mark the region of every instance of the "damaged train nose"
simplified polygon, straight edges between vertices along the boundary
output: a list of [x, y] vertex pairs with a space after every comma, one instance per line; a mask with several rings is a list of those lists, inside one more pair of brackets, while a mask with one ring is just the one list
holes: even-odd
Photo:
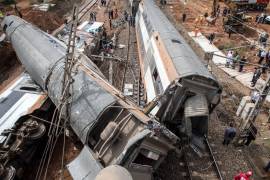
[[204, 136], [206, 133], [207, 135], [208, 127], [209, 112], [207, 100], [205, 96], [203, 95], [195, 95], [195, 96], [188, 98], [185, 103], [184, 115], [184, 119], [186, 126], [186, 134], [190, 136], [191, 138], [192, 134], [196, 136]]
[[209, 112], [207, 98], [203, 95], [196, 95], [187, 99], [185, 103], [184, 116], [184, 121], [185, 133], [191, 140], [192, 144], [193, 144], [201, 148], [204, 148], [203, 142], [204, 140], [204, 136], [207, 135], [208, 131]]

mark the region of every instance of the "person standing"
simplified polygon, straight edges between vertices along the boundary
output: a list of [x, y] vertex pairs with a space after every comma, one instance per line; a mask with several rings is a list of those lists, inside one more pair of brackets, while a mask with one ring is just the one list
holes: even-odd
[[257, 132], [257, 128], [253, 125], [251, 125], [249, 129], [247, 130], [249, 130], [245, 144], [247, 146], [249, 146], [252, 141], [256, 139]]
[[111, 30], [112, 28], [112, 23], [111, 19], [109, 19], [109, 24]]
[[265, 62], [262, 66], [262, 72], [261, 70], [262, 74], [266, 74], [267, 68], [268, 70], [268, 66]]
[[260, 98], [260, 94], [258, 90], [254, 90], [251, 94], [251, 101], [252, 103], [256, 103], [256, 101]]
[[94, 12], [92, 14], [92, 21], [96, 21], [96, 14], [98, 13]]
[[94, 12], [90, 12], [90, 19], [89, 17], [90, 21], [93, 21], [94, 18], [93, 13]]
[[115, 13], [114, 17], [117, 18], [118, 16], [118, 9], [116, 8], [114, 12], [115, 12]]
[[183, 13], [182, 16], [182, 22], [185, 22], [187, 17], [186, 13]]
[[210, 44], [212, 44], [215, 38], [215, 33], [211, 33], [209, 37]]
[[160, 0], [160, 4], [162, 5], [166, 5], [167, 3], [167, 1], [165, 0]]
[[227, 55], [225, 67], [229, 67], [232, 61], [233, 56], [233, 52], [231, 51], [229, 51]]
[[239, 64], [239, 72], [242, 72], [247, 60], [245, 57], [246, 56], [243, 56], [240, 61]]
[[224, 138], [223, 143], [221, 144], [226, 145], [227, 145], [227, 147], [234, 138], [236, 134], [236, 130], [233, 126], [233, 123], [230, 123], [229, 127], [225, 129]]
[[251, 87], [254, 87], [256, 84], [261, 75], [261, 69], [256, 67], [251, 81]]
[[114, 10], [112, 8], [111, 13], [111, 19], [114, 19]]
[[109, 10], [108, 13], [108, 18], [111, 19], [111, 10]]
[[265, 50], [263, 50], [259, 51], [259, 55], [258, 53], [259, 59], [258, 64], [261, 64], [265, 58], [266, 57], [266, 53]]
[[270, 51], [268, 49], [268, 53], [267, 51], [265, 59], [266, 60], [266, 64], [270, 67]]
[[128, 14], [126, 10], [125, 9], [124, 14], [125, 21], [128, 21]]
[[270, 168], [270, 160], [267, 165], [263, 168], [265, 172], [268, 172]]
[[226, 6], [223, 10], [223, 14], [222, 12], [223, 17], [227, 16], [228, 12], [228, 10]]
[[127, 21], [128, 19], [129, 26], [132, 26], [132, 21], [131, 17], [133, 16], [129, 15], [128, 16]]
[[228, 32], [229, 40], [231, 37], [232, 31], [231, 28]]
[[233, 54], [232, 65], [232, 69], [235, 69], [236, 64], [239, 62], [240, 58], [240, 56], [237, 51], [236, 51], [234, 55]]

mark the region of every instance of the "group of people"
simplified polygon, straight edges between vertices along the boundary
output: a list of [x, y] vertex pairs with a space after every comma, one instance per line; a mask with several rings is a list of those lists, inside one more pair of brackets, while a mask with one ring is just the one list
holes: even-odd
[[114, 19], [118, 17], [118, 9], [110, 9], [108, 12], [108, 17], [110, 20]]
[[92, 21], [96, 21], [97, 18], [96, 17], [97, 13], [95, 12], [90, 12], [90, 16], [89, 20]]
[[[224, 138], [224, 139], [222, 144], [227, 146], [232, 142], [236, 135], [236, 129], [233, 124], [234, 123], [230, 123], [228, 128], [225, 129]], [[242, 172], [238, 174], [234, 177], [234, 180], [249, 180], [249, 179], [252, 175], [253, 174], [252, 171], [249, 171], [245, 173]], [[245, 145], [249, 145], [250, 142], [246, 143]]]
[[[228, 146], [234, 139], [236, 135], [236, 129], [233, 124], [234, 123], [230, 123], [229, 125], [230, 126], [225, 129], [224, 138], [222, 144]], [[251, 124], [247, 132], [245, 137], [244, 144], [247, 146], [249, 146], [252, 141], [256, 139], [257, 132], [257, 128], [252, 124]], [[234, 179], [235, 180], [249, 180], [249, 179], [252, 175], [253, 174], [252, 171], [249, 171], [245, 173], [242, 172], [235, 176]], [[263, 168], [265, 172], [269, 172], [270, 168], [270, 160], [267, 165]]]
[[106, 0], [101, 0], [101, 4], [102, 6], [106, 6], [107, 3]]
[[[251, 87], [254, 87], [261, 76], [262, 74], [266, 74], [267, 70], [270, 66], [270, 51], [266, 52], [265, 50], [259, 50], [258, 54], [257, 55], [259, 59], [257, 63], [259, 64], [258, 66], [254, 68], [254, 71], [253, 76], [251, 80]], [[247, 58], [244, 56], [241, 57], [237, 51], [233, 52], [231, 49], [227, 54], [225, 67], [230, 67], [235, 70], [237, 63], [239, 66], [238, 72], [242, 72], [244, 67], [248, 62], [247, 63]], [[211, 44], [211, 39], [210, 42]]]
[[239, 68], [238, 71], [241, 72], [242, 72], [244, 67], [247, 62], [247, 58], [244, 56], [241, 57], [237, 51], [234, 52], [230, 50], [227, 55], [225, 67], [232, 67], [230, 68], [235, 69], [237, 64], [239, 64]]
[[251, 81], [251, 85], [253, 88], [256, 84], [256, 83], [262, 74], [266, 74], [267, 70], [270, 66], [270, 51], [266, 52], [265, 50], [260, 49], [257, 55], [259, 59], [258, 62], [258, 64], [261, 66], [255, 67], [253, 76]]
[[[224, 134], [224, 139], [222, 144], [228, 146], [234, 139], [236, 135], [236, 131], [237, 132], [235, 127], [234, 126], [232, 122], [231, 124], [230, 122], [229, 127], [226, 128]], [[247, 146], [249, 146], [252, 141], [256, 139], [257, 132], [257, 128], [252, 124], [248, 129], [245, 137], [244, 144]]]
[[265, 13], [261, 13], [260, 15], [257, 15], [255, 21], [259, 24], [260, 23], [264, 23], [267, 16]]
[[131, 13], [130, 15], [126, 10], [124, 13], [125, 22], [126, 20], [129, 24], [129, 26], [131, 26], [135, 27], [135, 15], [134, 17]]

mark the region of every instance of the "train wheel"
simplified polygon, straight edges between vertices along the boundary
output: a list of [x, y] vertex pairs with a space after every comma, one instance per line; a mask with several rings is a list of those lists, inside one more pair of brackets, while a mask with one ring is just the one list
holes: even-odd
[[29, 120], [25, 121], [20, 129], [27, 133], [28, 135], [27, 134], [27, 139], [31, 140], [35, 140], [39, 139], [45, 134], [46, 130], [46, 126], [42, 123], [32, 119], [27, 119]]

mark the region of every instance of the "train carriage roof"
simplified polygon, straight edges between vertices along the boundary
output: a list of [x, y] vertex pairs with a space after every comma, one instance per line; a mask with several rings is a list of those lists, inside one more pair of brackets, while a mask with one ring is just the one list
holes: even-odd
[[144, 0], [143, 3], [143, 9], [147, 9], [145, 12], [148, 20], [151, 24], [152, 31], [158, 32], [167, 50], [168, 54], [169, 54], [178, 73], [179, 77], [185, 77], [194, 75], [203, 76], [210, 79], [217, 81], [207, 69], [200, 59], [191, 48], [185, 40], [167, 18], [153, 0]]

